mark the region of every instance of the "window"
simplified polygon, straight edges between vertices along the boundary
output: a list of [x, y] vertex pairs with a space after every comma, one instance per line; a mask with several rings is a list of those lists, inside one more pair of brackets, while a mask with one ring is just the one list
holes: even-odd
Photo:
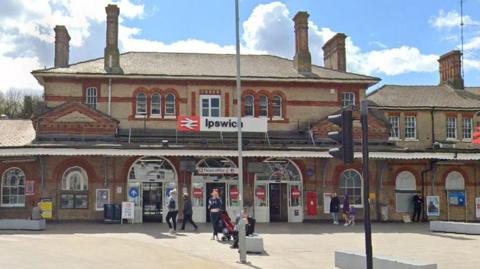
[[3, 173], [1, 184], [1, 207], [25, 207], [25, 174], [21, 169], [17, 168], [10, 168]]
[[473, 119], [471, 118], [463, 118], [463, 139], [471, 139], [472, 137], [472, 133]]
[[220, 96], [214, 95], [202, 95], [200, 100], [201, 104], [201, 115], [204, 117], [220, 117]]
[[151, 102], [151, 116], [155, 117], [156, 115], [157, 117], [161, 115], [161, 98], [160, 94], [156, 93], [152, 95]]
[[456, 139], [457, 137], [457, 118], [455, 117], [448, 117], [447, 120], [447, 139]]
[[274, 95], [272, 99], [272, 103], [273, 117], [276, 118], [283, 118], [282, 103], [282, 97], [277, 95]]
[[174, 116], [176, 115], [175, 100], [175, 95], [170, 93], [166, 95], [165, 100], [165, 116]]
[[93, 87], [90, 87], [86, 88], [86, 104], [93, 108], [96, 108], [97, 98], [97, 88]]
[[346, 170], [341, 174], [339, 188], [343, 200], [345, 197], [345, 195], [348, 195], [350, 205], [362, 205], [362, 179], [360, 175], [357, 171], [353, 170]]
[[352, 92], [343, 92], [342, 95], [342, 100], [341, 98], [342, 106], [344, 107], [355, 104], [355, 94]]
[[405, 138], [408, 139], [416, 139], [416, 117], [414, 116], [406, 116], [405, 119]]
[[399, 116], [389, 116], [389, 121], [391, 125], [390, 134], [390, 138], [397, 139], [401, 138], [400, 137], [400, 126], [399, 122], [400, 120]]
[[139, 115], [146, 115], [146, 109], [147, 105], [146, 100], [146, 95], [143, 93], [138, 93], [136, 97], [136, 114]]
[[245, 95], [244, 114], [246, 116], [254, 116], [254, 97], [251, 95], [247, 95], [246, 97]]
[[445, 190], [450, 191], [460, 190], [464, 190], [465, 188], [465, 180], [463, 176], [460, 172], [456, 171], [453, 171], [449, 172], [445, 180]]
[[268, 97], [263, 95], [261, 95], [259, 99], [259, 116], [262, 117], [268, 117]]
[[402, 213], [406, 213], [411, 211], [413, 197], [416, 193], [416, 180], [415, 175], [408, 171], [402, 171], [396, 176], [395, 183], [395, 190], [396, 208], [396, 212]]
[[88, 208], [88, 177], [84, 169], [80, 167], [76, 166], [68, 169], [64, 172], [62, 179], [62, 185], [61, 187], [62, 191], [60, 197], [60, 207], [63, 209], [84, 209]]

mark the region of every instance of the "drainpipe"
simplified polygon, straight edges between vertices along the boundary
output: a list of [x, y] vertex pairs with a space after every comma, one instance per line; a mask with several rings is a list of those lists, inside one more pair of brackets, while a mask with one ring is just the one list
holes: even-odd
[[383, 183], [385, 171], [388, 165], [388, 160], [385, 160], [380, 163], [382, 164], [380, 170], [380, 177], [377, 176], [376, 184], [377, 182], [376, 191], [376, 217], [378, 222], [382, 221], [381, 220], [381, 214], [380, 199], [381, 191], [383, 191]]
[[[108, 84], [108, 115], [111, 116], [111, 106], [112, 88], [112, 79], [113, 78], [109, 77]], [[111, 71], [112, 65], [112, 57], [110, 54], [109, 59], [109, 65]]]

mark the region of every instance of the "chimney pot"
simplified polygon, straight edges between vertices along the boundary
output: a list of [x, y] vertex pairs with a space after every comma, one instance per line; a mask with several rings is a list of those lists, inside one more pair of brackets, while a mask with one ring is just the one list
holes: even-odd
[[304, 11], [300, 11], [295, 15], [293, 19], [295, 26], [295, 47], [294, 66], [296, 70], [300, 73], [311, 73], [311, 55], [309, 51], [308, 42], [308, 20], [309, 14]]
[[110, 4], [105, 8], [107, 16], [106, 45], [104, 52], [104, 67], [107, 72], [112, 73], [122, 73], [120, 66], [119, 52], [118, 45], [118, 17], [120, 12], [119, 8], [115, 5]]
[[458, 50], [453, 50], [441, 56], [438, 61], [439, 62], [440, 84], [447, 84], [456, 89], [464, 89], [464, 81], [462, 75], [461, 68], [461, 61], [462, 53]]
[[325, 68], [331, 69], [343, 72], [346, 72], [346, 56], [345, 41], [347, 36], [343, 33], [338, 33], [327, 41], [322, 48], [323, 49], [324, 65]]
[[55, 46], [54, 63], [54, 67], [57, 68], [64, 67], [68, 67], [69, 63], [69, 43], [70, 39], [71, 39], [65, 26], [63, 25], [58, 25], [54, 28], [55, 34]]

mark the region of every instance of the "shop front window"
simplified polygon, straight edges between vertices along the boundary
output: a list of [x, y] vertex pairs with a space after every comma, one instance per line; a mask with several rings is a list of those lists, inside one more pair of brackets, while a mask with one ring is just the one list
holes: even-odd
[[268, 205], [267, 200], [267, 184], [257, 184], [255, 188], [255, 206], [260, 207], [264, 207]]

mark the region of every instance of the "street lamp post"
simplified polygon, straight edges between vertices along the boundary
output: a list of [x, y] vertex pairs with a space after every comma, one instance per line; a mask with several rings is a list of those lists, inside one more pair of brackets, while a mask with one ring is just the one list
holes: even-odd
[[246, 242], [245, 233], [245, 225], [243, 219], [243, 166], [242, 145], [241, 112], [241, 90], [240, 67], [240, 50], [239, 27], [239, 0], [235, 0], [235, 10], [236, 32], [236, 80], [237, 102], [237, 113], [238, 153], [238, 173], [239, 195], [239, 207], [240, 217], [238, 225], [239, 231], [239, 243], [240, 263], [247, 263], [246, 256], [245, 240]]

